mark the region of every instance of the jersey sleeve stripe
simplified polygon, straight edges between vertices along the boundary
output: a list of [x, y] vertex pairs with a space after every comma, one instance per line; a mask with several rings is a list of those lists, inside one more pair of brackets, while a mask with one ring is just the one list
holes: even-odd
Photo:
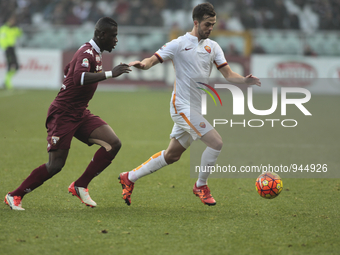
[[180, 113], [180, 114], [187, 123], [196, 133], [199, 137], [202, 137], [201, 133], [197, 130], [186, 116], [184, 113]]
[[153, 54], [157, 57], [161, 64], [162, 62], [163, 64], [163, 60], [161, 56], [157, 53]]
[[218, 69], [219, 69], [227, 65], [229, 64], [226, 62], [220, 65], [217, 65], [216, 61], [215, 64], [217, 68]]
[[84, 83], [84, 79], [85, 73], [84, 71], [81, 75], [81, 78], [80, 85], [82, 85], [83, 87]]

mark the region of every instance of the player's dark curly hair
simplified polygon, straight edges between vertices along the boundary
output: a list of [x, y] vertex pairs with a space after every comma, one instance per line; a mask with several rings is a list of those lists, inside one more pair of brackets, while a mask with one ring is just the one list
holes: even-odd
[[116, 27], [118, 26], [116, 22], [116, 21], [109, 17], [103, 17], [98, 20], [95, 26], [95, 29], [101, 31], [105, 31], [109, 29], [112, 29], [112, 27]]
[[208, 17], [212, 17], [216, 16], [216, 13], [212, 4], [208, 2], [197, 5], [193, 10], [192, 15], [193, 20], [198, 20], [196, 21], [201, 22], [204, 18], [205, 15], [208, 15]]

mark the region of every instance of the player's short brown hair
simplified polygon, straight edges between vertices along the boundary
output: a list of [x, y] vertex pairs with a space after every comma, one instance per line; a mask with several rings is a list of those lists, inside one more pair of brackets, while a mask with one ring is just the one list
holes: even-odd
[[196, 21], [201, 22], [204, 18], [205, 15], [207, 15], [210, 17], [215, 17], [216, 15], [216, 13], [212, 4], [207, 2], [198, 5], [193, 9], [192, 16], [193, 20], [198, 20]]

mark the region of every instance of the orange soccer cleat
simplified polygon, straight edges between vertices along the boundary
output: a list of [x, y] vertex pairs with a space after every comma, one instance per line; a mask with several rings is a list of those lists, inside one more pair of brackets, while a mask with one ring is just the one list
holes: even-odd
[[81, 201], [83, 203], [92, 208], [97, 206], [96, 202], [92, 200], [89, 194], [88, 189], [89, 188], [84, 188], [75, 186], [74, 182], [72, 182], [68, 189], [69, 193], [73, 194], [71, 195], [73, 196], [77, 196]]
[[122, 192], [123, 197], [122, 197], [125, 201], [125, 202], [128, 206], [131, 205], [131, 195], [134, 188], [134, 182], [130, 181], [128, 178], [128, 172], [124, 172], [120, 174], [118, 178], [120, 183], [121, 183], [123, 191]]
[[22, 198], [19, 196], [12, 196], [8, 193], [5, 197], [4, 202], [9, 206], [11, 210], [24, 210], [26, 209], [22, 208]]
[[193, 193], [200, 198], [203, 203], [209, 206], [212, 206], [216, 204], [216, 202], [214, 198], [211, 195], [209, 187], [206, 185], [200, 186], [202, 187], [197, 187], [195, 182], [195, 184], [193, 188]]

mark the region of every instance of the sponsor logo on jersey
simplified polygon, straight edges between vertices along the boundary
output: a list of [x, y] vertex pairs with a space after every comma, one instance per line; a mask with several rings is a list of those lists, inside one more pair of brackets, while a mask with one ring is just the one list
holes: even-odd
[[97, 64], [96, 69], [97, 73], [98, 72], [102, 70], [102, 65], [98, 66]]
[[191, 47], [187, 47], [183, 49], [180, 50], [183, 51], [188, 51], [194, 48]]
[[88, 53], [92, 55], [93, 57], [93, 51], [89, 49], [88, 48], [85, 52], [84, 50], [84, 53]]
[[209, 46], [205, 46], [204, 49], [209, 53], [211, 53], [211, 48]]
[[81, 65], [84, 67], [87, 67], [85, 68], [89, 67], [89, 60], [86, 58], [84, 58]]
[[206, 126], [205, 122], [201, 122], [199, 125], [201, 128], [205, 128]]
[[59, 142], [60, 138], [56, 136], [52, 136], [51, 139], [52, 146], [53, 145], [55, 145]]

